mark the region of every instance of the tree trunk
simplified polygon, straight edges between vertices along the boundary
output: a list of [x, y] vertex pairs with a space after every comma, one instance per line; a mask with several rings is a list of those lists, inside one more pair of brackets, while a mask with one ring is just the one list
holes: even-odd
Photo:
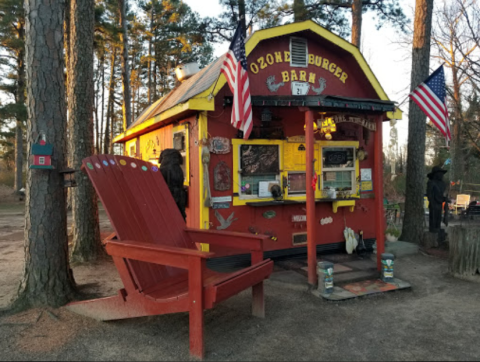
[[246, 30], [247, 32], [246, 25], [246, 15], [245, 4], [245, 0], [238, 0], [239, 19], [240, 23], [241, 22], [243, 29], [243, 36], [246, 37]]
[[304, 21], [308, 19], [307, 12], [305, 6], [305, 1], [303, 0], [294, 0], [293, 7], [294, 18], [294, 22], [299, 22]]
[[28, 171], [26, 191], [25, 240], [25, 267], [15, 306], [21, 308], [32, 306], [49, 306], [56, 307], [66, 304], [71, 298], [74, 291], [74, 284], [68, 263], [67, 224], [66, 214], [65, 193], [63, 186], [63, 178], [58, 171], [65, 168], [65, 132], [66, 118], [63, 37], [64, 1], [53, 1], [49, 3], [38, 0], [25, 0], [26, 30], [27, 107], [28, 111], [27, 135], [30, 147], [38, 134], [45, 133], [47, 143], [53, 145], [53, 158], [54, 170], [32, 169]]
[[[25, 120], [25, 116], [23, 112], [16, 115], [17, 121], [16, 120], [15, 139], [15, 175], [14, 190], [17, 194], [22, 189], [23, 185], [23, 124]], [[15, 100], [17, 104], [25, 105], [25, 52], [22, 48], [17, 55], [17, 87]], [[25, 35], [25, 30], [23, 26], [18, 27], [18, 39], [24, 39]]]
[[111, 115], [110, 134], [110, 140], [113, 140], [109, 142], [109, 154], [113, 154], [114, 152], [113, 146], [114, 132], [114, 127], [116, 119], [116, 116], [114, 112], [114, 104], [112, 101], [111, 108]]
[[110, 124], [110, 120], [113, 116], [114, 89], [115, 69], [116, 53], [116, 49], [117, 48], [113, 47], [111, 55], [111, 68], [110, 72], [109, 91], [109, 95], [107, 105], [107, 110], [105, 130], [104, 139], [104, 154], [108, 154], [110, 146], [110, 130], [109, 128]]
[[[148, 71], [147, 75], [148, 79], [148, 104], [150, 105], [152, 102], [152, 83], [151, 70], [152, 64], [151, 60], [152, 56], [152, 44], [153, 40], [151, 36], [149, 40], [148, 57], [147, 65], [148, 67]], [[150, 31], [154, 30], [153, 29], [154, 17], [154, 9], [152, 5], [151, 12], [150, 27]]]
[[[94, 122], [95, 126], [95, 133], [94, 140], [95, 154], [99, 154], [99, 122], [99, 117], [98, 110], [99, 106], [98, 93], [99, 85], [97, 84], [101, 82], [101, 77], [99, 77], [99, 79], [95, 82], [96, 86], [95, 85], [94, 100], [94, 112], [95, 118]], [[101, 65], [101, 61], [99, 58], [97, 69], [100, 69]]]
[[[73, 169], [80, 170], [83, 159], [94, 154], [93, 120], [94, 86], [93, 60], [94, 12], [94, 0], [70, 0], [71, 4], [70, 13], [70, 23], [71, 51], [69, 72], [70, 76], [68, 94], [68, 111], [70, 119], [70, 163]], [[98, 213], [98, 200], [94, 189], [87, 175], [81, 171], [76, 174], [77, 187], [72, 189], [73, 199], [72, 212], [72, 225], [73, 247], [71, 251], [71, 260], [77, 262], [95, 261], [101, 249]]]
[[15, 173], [14, 190], [17, 194], [22, 189], [23, 185], [23, 141], [22, 122], [17, 119], [15, 130]]
[[453, 92], [454, 110], [454, 121], [452, 129], [452, 162], [450, 180], [457, 182], [459, 179], [463, 184], [465, 172], [465, 158], [466, 156], [463, 150], [464, 143], [462, 135], [463, 117], [461, 98], [460, 83], [458, 74], [460, 70], [457, 66], [454, 60], [452, 64]]
[[121, 30], [120, 35], [122, 47], [121, 65], [122, 67], [122, 79], [123, 101], [123, 130], [125, 131], [130, 126], [132, 114], [131, 109], [131, 101], [130, 78], [130, 74], [128, 62], [128, 38], [126, 16], [126, 0], [118, 0], [120, 19]]
[[352, 41], [351, 42], [360, 49], [361, 40], [362, 18], [362, 14], [363, 0], [353, 0], [352, 5], [352, 33], [351, 37]]
[[[426, 128], [426, 116], [420, 108], [410, 99], [409, 106], [409, 119], [408, 146], [406, 178], [407, 182], [406, 187], [405, 214], [401, 239], [405, 241], [419, 242], [422, 237], [424, 228], [423, 224], [424, 216], [423, 201], [425, 190], [426, 181], [425, 172], [425, 150]], [[416, 4], [412, 58], [411, 91], [415, 88], [428, 77], [429, 73], [430, 44], [433, 4], [433, 0], [417, 0]]]
[[99, 154], [102, 153], [103, 147], [102, 148], [103, 142], [103, 137], [102, 137], [104, 129], [104, 107], [105, 85], [105, 53], [103, 50], [102, 54], [101, 71], [101, 83], [102, 87], [101, 104], [101, 117], [100, 122], [99, 147]]

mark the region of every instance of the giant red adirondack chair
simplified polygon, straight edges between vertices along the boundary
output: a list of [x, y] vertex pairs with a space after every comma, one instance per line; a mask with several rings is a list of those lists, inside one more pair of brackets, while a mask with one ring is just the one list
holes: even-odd
[[[262, 242], [269, 237], [243, 233], [187, 228], [172, 196], [158, 168], [149, 163], [124, 156], [100, 155], [83, 159], [83, 167], [90, 178], [102, 202], [116, 234], [116, 239], [106, 240], [106, 251], [113, 259], [124, 286], [116, 296], [70, 303], [68, 309], [77, 313], [104, 321], [181, 312], [189, 312], [190, 334], [190, 354], [203, 359], [204, 354], [203, 331], [203, 311], [250, 287], [253, 292], [252, 310], [255, 316], [264, 317], [264, 303], [263, 280], [273, 272], [273, 261], [263, 259]], [[252, 260], [251, 266], [235, 272], [221, 273], [206, 268], [206, 259], [213, 257], [214, 253], [199, 251], [196, 243], [217, 244], [250, 251]]]

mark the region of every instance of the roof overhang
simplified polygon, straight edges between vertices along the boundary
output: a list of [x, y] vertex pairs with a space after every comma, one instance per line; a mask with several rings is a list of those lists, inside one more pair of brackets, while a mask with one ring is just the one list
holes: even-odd
[[170, 120], [174, 120], [188, 116], [199, 111], [214, 111], [214, 102], [209, 102], [205, 99], [192, 98], [186, 102], [175, 106], [164, 112], [126, 131], [114, 138], [113, 143], [121, 142], [125, 142], [142, 134], [152, 130], [158, 128], [161, 123], [165, 123]]

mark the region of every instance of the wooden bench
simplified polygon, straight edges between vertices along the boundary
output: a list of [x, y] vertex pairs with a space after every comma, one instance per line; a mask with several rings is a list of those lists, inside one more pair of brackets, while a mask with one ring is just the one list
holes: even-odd
[[[123, 156], [99, 155], [83, 159], [83, 166], [94, 186], [116, 233], [104, 241], [107, 253], [112, 256], [124, 286], [116, 296], [70, 303], [68, 309], [77, 313], [104, 321], [181, 312], [188, 312], [190, 324], [190, 354], [203, 359], [204, 353], [203, 330], [204, 326], [203, 311], [210, 308], [252, 286], [253, 296], [252, 307], [254, 316], [264, 317], [264, 303], [263, 280], [273, 272], [273, 261], [263, 259], [262, 243], [269, 237], [247, 233], [227, 232], [187, 228], [181, 215], [158, 168], [150, 163]], [[213, 257], [213, 253], [200, 251], [196, 246], [200, 243], [215, 244], [250, 251], [252, 266], [230, 273], [220, 273], [206, 268], [206, 259]]]

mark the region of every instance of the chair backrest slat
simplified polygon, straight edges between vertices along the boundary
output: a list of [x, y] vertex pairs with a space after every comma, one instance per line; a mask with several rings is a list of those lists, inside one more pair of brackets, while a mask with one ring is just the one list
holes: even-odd
[[[185, 231], [185, 223], [158, 168], [147, 162], [123, 156], [100, 155], [87, 158], [83, 161], [86, 170], [100, 198], [119, 240], [137, 240], [142, 242], [196, 249], [195, 245], [189, 238]], [[148, 263], [128, 260], [128, 264], [133, 278], [140, 291], [157, 284], [166, 278], [185, 273], [185, 270]]]
[[470, 195], [466, 194], [459, 194], [458, 196], [457, 194], [456, 203], [458, 205], [462, 205], [467, 206], [469, 204], [470, 200]]

